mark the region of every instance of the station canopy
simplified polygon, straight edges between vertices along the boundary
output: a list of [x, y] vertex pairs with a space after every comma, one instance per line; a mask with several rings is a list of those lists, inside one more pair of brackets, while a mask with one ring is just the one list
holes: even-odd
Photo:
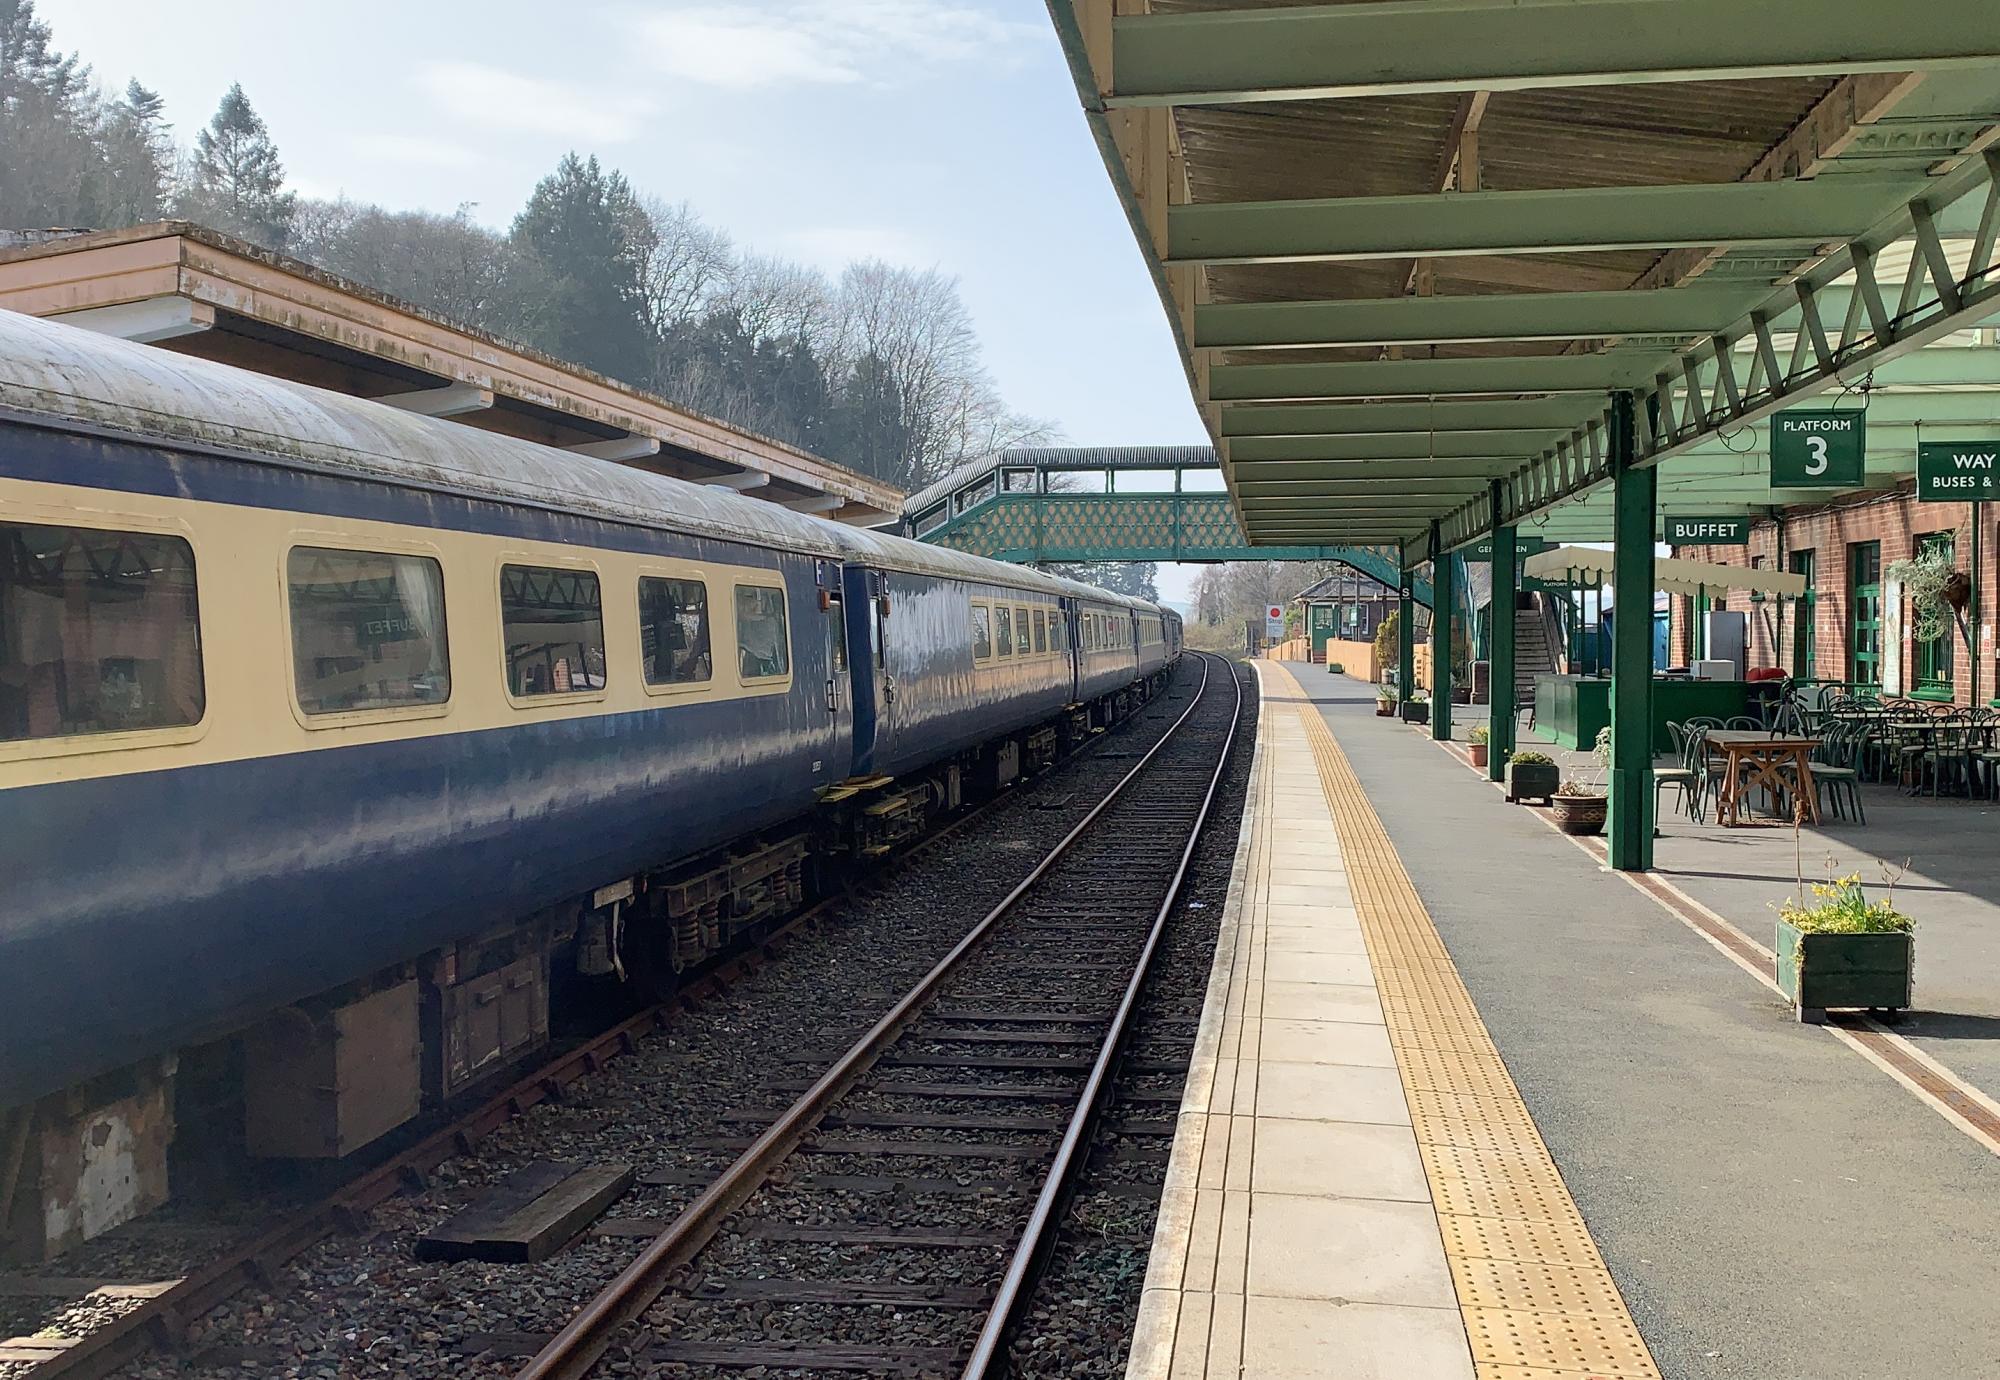
[[[1656, 558], [1653, 563], [1653, 583], [1657, 590], [1693, 597], [1722, 590], [1740, 589], [1767, 596], [1797, 598], [1806, 594], [1807, 577], [1796, 573], [1715, 564], [1679, 558]], [[1529, 556], [1522, 566], [1523, 576], [1548, 582], [1567, 582], [1599, 587], [1612, 583], [1614, 553], [1607, 549], [1564, 546]]]
[[1246, 4], [1236, 0], [1049, 0], [1086, 115], [1151, 272], [1247, 536], [1254, 543], [1399, 543], [1412, 561], [1510, 523], [1555, 542], [1609, 537], [1605, 489], [1618, 455], [1657, 469], [1662, 510], [1730, 516], [1832, 495], [1772, 482], [1768, 437], [1772, 414], [1800, 405], [1867, 409], [1864, 488], [1888, 487], [1913, 473], [1917, 440], [2000, 436], [2000, 346], [1974, 328], [2000, 308], [1994, 251], [2000, 137], [2000, 4], [1976, 0], [1889, 7], [1872, 0], [1433, 0], [1422, 3]]

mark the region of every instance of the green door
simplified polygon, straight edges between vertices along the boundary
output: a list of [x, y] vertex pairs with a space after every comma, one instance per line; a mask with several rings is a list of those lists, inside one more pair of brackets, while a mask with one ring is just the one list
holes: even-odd
[[[1937, 638], [1915, 641], [1915, 676], [1914, 695], [1922, 698], [1949, 701], [1954, 698], [1953, 631], [1949, 624]], [[1948, 562], [1955, 556], [1955, 533], [1942, 531], [1919, 538], [1917, 549], [1919, 556], [1939, 551]]]
[[1802, 681], [1816, 679], [1816, 552], [1809, 549], [1791, 552], [1789, 561], [1791, 571], [1804, 577], [1806, 586], [1804, 594], [1794, 603], [1794, 618], [1792, 672], [1795, 679]]
[[1881, 641], [1882, 627], [1880, 542], [1852, 543], [1849, 547], [1849, 680], [1856, 685], [1880, 686], [1881, 682]]

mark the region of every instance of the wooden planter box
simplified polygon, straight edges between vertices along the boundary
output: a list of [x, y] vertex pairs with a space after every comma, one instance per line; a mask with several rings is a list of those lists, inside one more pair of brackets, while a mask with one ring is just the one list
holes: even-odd
[[1401, 708], [1401, 718], [1404, 723], [1426, 724], [1430, 721], [1431, 707], [1429, 702], [1405, 701]]
[[1522, 764], [1509, 761], [1504, 768], [1504, 779], [1507, 799], [1511, 802], [1533, 799], [1550, 800], [1560, 783], [1560, 768], [1553, 764]]
[[1606, 796], [1554, 794], [1549, 798], [1557, 826], [1566, 834], [1578, 836], [1597, 835], [1603, 828], [1608, 814], [1608, 800]]
[[1859, 1008], [1898, 1011], [1908, 1008], [1912, 998], [1913, 938], [1909, 933], [1805, 933], [1781, 919], [1776, 926], [1775, 977], [1782, 992], [1791, 1001], [1801, 1021], [1823, 1024], [1828, 1008]]

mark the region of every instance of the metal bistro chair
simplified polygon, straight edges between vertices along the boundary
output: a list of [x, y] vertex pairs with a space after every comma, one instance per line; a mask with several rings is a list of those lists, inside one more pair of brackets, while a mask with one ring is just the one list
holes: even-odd
[[1972, 710], [1972, 742], [1969, 756], [1974, 784], [1986, 799], [2000, 798], [2000, 712], [1983, 707]]
[[1655, 789], [1654, 815], [1658, 818], [1661, 794], [1669, 785], [1681, 792], [1681, 806], [1691, 819], [1698, 820], [1703, 778], [1690, 756], [1689, 734], [1680, 724], [1668, 722], [1666, 726], [1672, 743], [1675, 765], [1652, 767]]
[[1823, 801], [1832, 805], [1836, 818], [1848, 818], [1843, 802], [1852, 807], [1853, 816], [1859, 824], [1867, 824], [1859, 790], [1860, 774], [1857, 759], [1863, 748], [1867, 730], [1862, 724], [1833, 723], [1815, 753], [1811, 768], [1816, 794]]
[[1708, 740], [1709, 732], [1720, 725], [1713, 720], [1690, 719], [1684, 725], [1688, 735], [1687, 747], [1689, 767], [1697, 776], [1695, 815], [1696, 822], [1706, 822], [1706, 801], [1713, 795], [1719, 795], [1721, 782], [1729, 770], [1726, 760], [1712, 752]]
[[1973, 755], [1976, 745], [1972, 716], [1960, 710], [1937, 716], [1938, 727], [1931, 732], [1928, 746], [1921, 748], [1916, 764], [1918, 793], [1927, 779], [1932, 797], [1937, 798], [1944, 794], [1948, 777], [1954, 795], [1961, 787], [1969, 797], [1972, 793]]

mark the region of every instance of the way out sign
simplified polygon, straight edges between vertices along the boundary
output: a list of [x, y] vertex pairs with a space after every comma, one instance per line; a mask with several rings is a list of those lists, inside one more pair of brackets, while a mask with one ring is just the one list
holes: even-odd
[[1865, 415], [1860, 409], [1795, 409], [1777, 413], [1772, 419], [1770, 439], [1771, 483], [1773, 488], [1860, 487], [1865, 481]]
[[1988, 501], [2000, 499], [2000, 440], [1972, 442], [1921, 442], [1918, 446], [1916, 495], [1919, 501], [1938, 502]]

